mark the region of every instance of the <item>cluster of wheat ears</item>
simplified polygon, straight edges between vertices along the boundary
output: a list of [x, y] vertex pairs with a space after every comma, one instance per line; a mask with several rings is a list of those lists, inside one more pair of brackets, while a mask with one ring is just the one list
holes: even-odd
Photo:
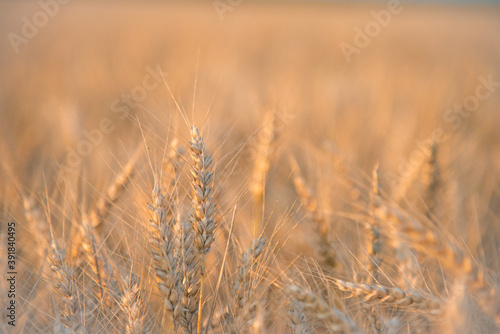
[[[338, 239], [335, 223], [319, 204], [320, 200], [304, 178], [296, 158], [289, 156], [290, 174], [303, 220], [286, 224], [289, 234], [277, 236], [276, 228], [269, 228], [264, 218], [266, 184], [278, 135], [271, 116], [257, 135], [260, 139], [255, 154], [249, 189], [254, 204], [253, 217], [246, 227], [253, 239], [245, 244], [233, 231], [239, 208], [223, 210], [217, 199], [224, 190], [217, 187], [223, 183], [214, 171], [216, 163], [198, 128], [192, 125], [189, 142], [171, 141], [164, 153], [161, 167], [151, 167], [155, 171], [149, 201], [142, 203], [144, 220], [132, 223], [144, 250], [143, 265], [123, 260], [133, 258], [134, 250], [113, 248], [105, 227], [118, 200], [127, 193], [138, 169], [138, 152], [128, 163], [102, 196], [84, 213], [80, 213], [66, 243], [55, 228], [58, 224], [42, 202], [38, 203], [30, 195], [22, 195], [25, 218], [37, 235], [36, 246], [43, 261], [40, 281], [49, 286], [50, 306], [42, 315], [48, 320], [44, 325], [30, 325], [30, 320], [24, 320], [25, 329], [63, 333], [125, 332], [130, 333], [246, 333], [284, 332], [295, 333], [329, 332], [338, 333], [417, 333], [450, 332], [497, 331], [500, 324], [500, 291], [495, 277], [467, 252], [467, 247], [440, 225], [437, 218], [440, 203], [435, 192], [442, 180], [438, 159], [438, 145], [433, 144], [421, 166], [413, 172], [421, 178], [420, 194], [426, 209], [417, 213], [405, 208], [396, 197], [389, 198], [379, 183], [379, 166], [374, 167], [370, 187], [360, 188], [350, 181], [360, 214], [353, 215], [361, 230], [358, 250], [346, 249]], [[310, 247], [317, 256], [312, 258], [296, 253], [291, 261], [280, 255], [284, 238], [294, 238], [294, 226], [310, 223]], [[399, 188], [410, 188], [411, 182], [399, 184]]]

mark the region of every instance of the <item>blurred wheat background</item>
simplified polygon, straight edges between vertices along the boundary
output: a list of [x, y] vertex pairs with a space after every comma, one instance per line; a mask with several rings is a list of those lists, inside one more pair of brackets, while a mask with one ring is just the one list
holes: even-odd
[[[283, 2], [236, 1], [220, 16], [213, 2], [114, 2], [74, 1], [64, 5], [27, 41], [14, 48], [8, 33], [22, 34], [23, 20], [42, 10], [39, 2], [0, 2], [0, 131], [1, 273], [7, 273], [7, 222], [16, 221], [17, 254], [17, 318], [15, 328], [8, 325], [6, 314], [8, 285], [2, 275], [0, 333], [203, 333], [498, 333], [500, 324], [500, 131], [500, 7], [496, 5], [401, 3], [401, 11], [348, 62], [339, 45], [354, 42], [356, 28], [374, 20], [371, 11], [387, 10], [387, 3]], [[479, 102], [469, 112], [465, 106], [474, 99]]]

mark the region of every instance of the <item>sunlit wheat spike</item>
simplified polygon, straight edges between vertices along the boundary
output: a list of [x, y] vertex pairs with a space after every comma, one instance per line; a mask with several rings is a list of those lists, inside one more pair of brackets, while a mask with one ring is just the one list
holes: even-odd
[[219, 223], [215, 219], [215, 204], [213, 200], [213, 190], [214, 182], [212, 168], [212, 159], [205, 147], [204, 141], [200, 134], [199, 129], [192, 125], [191, 132], [190, 152], [193, 163], [191, 169], [192, 200], [193, 210], [189, 219], [194, 235], [194, 242], [199, 254], [200, 277], [199, 290], [199, 299], [198, 316], [197, 333], [201, 334], [202, 321], [203, 289], [205, 274], [205, 256], [210, 250], [211, 246], [215, 240], [215, 232]]
[[155, 272], [155, 277], [159, 291], [166, 309], [171, 313], [174, 325], [178, 326], [181, 309], [180, 301], [182, 292], [180, 286], [181, 279], [179, 245], [180, 239], [176, 234], [176, 218], [174, 205], [171, 198], [162, 193], [158, 180], [155, 180], [155, 185], [152, 192], [153, 202], [147, 206], [151, 213], [151, 218], [149, 222], [149, 237], [150, 249], [153, 260]]
[[212, 159], [206, 150], [204, 142], [197, 128], [194, 125], [191, 129], [190, 151], [193, 164], [191, 170], [192, 177], [191, 182], [193, 191], [192, 195], [193, 213], [189, 219], [195, 234], [195, 244], [201, 254], [207, 254], [214, 240], [214, 234], [217, 227], [217, 222], [215, 219], [215, 205], [213, 201], [213, 184]]
[[421, 291], [413, 290], [405, 290], [394, 287], [386, 287], [379, 285], [373, 285], [361, 283], [355, 283], [343, 281], [344, 280], [335, 279], [334, 281], [338, 288], [343, 291], [350, 292], [354, 296], [359, 296], [363, 297], [364, 301], [369, 302], [374, 301], [392, 306], [409, 307], [427, 311], [436, 314], [441, 313], [443, 303], [437, 298]]
[[180, 300], [179, 298], [180, 307], [175, 309], [174, 315], [186, 333], [192, 333], [196, 331], [197, 327], [197, 317], [199, 310], [201, 282], [200, 275], [200, 256], [198, 250], [194, 244], [194, 235], [190, 224], [185, 221], [180, 230], [181, 239], [180, 244], [180, 260], [179, 268], [181, 280], [180, 285]]

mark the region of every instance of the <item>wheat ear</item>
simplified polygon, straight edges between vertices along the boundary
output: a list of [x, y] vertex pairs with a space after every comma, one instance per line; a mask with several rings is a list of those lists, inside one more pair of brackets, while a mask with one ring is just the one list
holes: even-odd
[[162, 192], [158, 182], [156, 179], [152, 194], [153, 204], [147, 204], [152, 216], [149, 222], [149, 242], [155, 270], [155, 278], [166, 309], [172, 314], [174, 324], [178, 323], [177, 319], [179, 318], [181, 310], [180, 299], [179, 283], [181, 279], [177, 254], [177, 238], [175, 232], [175, 227], [176, 221], [171, 199], [166, 197]]
[[439, 314], [442, 310], [442, 303], [438, 298], [420, 291], [414, 290], [405, 290], [394, 287], [386, 287], [379, 285], [372, 285], [368, 284], [347, 282], [336, 278], [334, 281], [338, 288], [343, 291], [351, 292], [354, 297], [362, 296], [365, 302], [377, 301], [379, 303], [383, 303], [391, 306], [410, 307], [414, 309], [418, 309], [428, 311], [434, 314]]
[[372, 191], [370, 195], [370, 216], [371, 222], [369, 228], [369, 232], [368, 253], [369, 257], [368, 266], [371, 276], [369, 280], [371, 283], [379, 281], [380, 267], [382, 263], [381, 252], [381, 248], [382, 244], [381, 239], [381, 235], [380, 222], [378, 218], [375, 214], [374, 198], [380, 195], [379, 170], [379, 166], [377, 162], [372, 173]]
[[298, 164], [294, 158], [290, 157], [290, 163], [293, 170], [293, 180], [296, 192], [298, 194], [302, 204], [311, 215], [316, 226], [315, 227], [321, 259], [324, 264], [332, 268], [336, 267], [336, 255], [335, 250], [330, 239], [330, 224], [326, 217], [318, 208], [318, 203], [311, 189], [307, 186], [305, 181], [301, 174]]
[[309, 325], [307, 316], [304, 312], [304, 308], [303, 304], [299, 302], [294, 298], [290, 303], [288, 310], [289, 320], [288, 326], [292, 334], [308, 334], [312, 333]]
[[314, 317], [325, 322], [328, 325], [328, 329], [335, 333], [359, 333], [353, 321], [343, 313], [337, 309], [332, 308], [308, 289], [299, 287], [295, 285], [291, 285], [287, 287], [288, 293], [299, 302], [303, 303], [304, 310]]
[[65, 307], [63, 314], [66, 321], [66, 325], [75, 333], [85, 333], [85, 329], [83, 325], [83, 315], [79, 304], [77, 288], [75, 282], [75, 270], [69, 263], [67, 259], [65, 250], [60, 248], [56, 242], [52, 239], [50, 251], [48, 255], [48, 260], [55, 277], [54, 285], [55, 289], [64, 303]]
[[252, 272], [256, 267], [258, 258], [260, 257], [265, 247], [265, 241], [262, 237], [258, 239], [254, 239], [250, 248], [242, 254], [235, 281], [232, 288], [233, 294], [236, 298], [236, 304], [233, 311], [234, 317], [232, 331], [240, 332], [246, 330], [245, 325], [249, 324], [254, 318], [257, 305], [253, 300], [253, 295], [255, 282], [252, 278]]
[[464, 253], [459, 246], [454, 243], [451, 239], [444, 236], [440, 236], [432, 228], [433, 224], [429, 222], [425, 226], [402, 210], [383, 202], [379, 196], [376, 200], [376, 213], [381, 221], [385, 221], [405, 235], [413, 248], [422, 253], [440, 260], [444, 267], [454, 274], [465, 277], [467, 288], [477, 296], [477, 302], [484, 312], [492, 316], [499, 327], [500, 325], [500, 294], [498, 286], [492, 279], [485, 274], [485, 270], [483, 266], [479, 264], [473, 265], [471, 258]]
[[430, 150], [428, 159], [425, 166], [424, 182], [425, 184], [424, 202], [426, 205], [426, 215], [432, 222], [434, 216], [440, 212], [438, 212], [439, 198], [438, 194], [441, 184], [441, 173], [439, 165], [437, 160], [438, 154], [438, 149], [437, 145], [434, 141]]
[[375, 216], [389, 228], [400, 233], [396, 236], [394, 241], [400, 242], [399, 238], [402, 237], [409, 243], [411, 247], [418, 251], [431, 257], [435, 257], [442, 261], [443, 265], [454, 272], [462, 273], [471, 271], [472, 266], [470, 258], [463, 253], [460, 247], [453, 242], [450, 238], [446, 238], [445, 235], [439, 236], [433, 227], [433, 224], [427, 220], [423, 220], [424, 223], [413, 217], [406, 212], [384, 201], [380, 196], [376, 196], [374, 200]]
[[215, 207], [213, 199], [213, 174], [211, 170], [212, 160], [205, 147], [204, 141], [199, 131], [194, 125], [191, 129], [190, 153], [193, 162], [191, 170], [192, 177], [191, 182], [193, 191], [192, 196], [193, 212], [190, 216], [190, 221], [194, 234], [194, 243], [198, 250], [200, 258], [200, 276], [199, 303], [197, 333], [201, 334], [203, 298], [203, 288], [205, 276], [205, 256], [209, 251], [213, 242], [215, 241], [214, 234], [217, 227], [218, 223], [215, 219]]
[[100, 295], [105, 305], [112, 309], [119, 298], [121, 293], [118, 282], [115, 278], [114, 268], [109, 263], [104, 243], [100, 242], [97, 237], [92, 226], [88, 223], [86, 219], [83, 219], [80, 228], [80, 232], [82, 243], [82, 248], [93, 273], [95, 276]]
[[130, 276], [126, 278], [124, 292], [121, 298], [121, 306], [124, 310], [127, 317], [126, 334], [144, 334], [149, 332], [149, 328], [145, 323], [145, 313], [146, 315], [145, 306], [141, 290], [140, 282], [136, 275], [131, 274]]

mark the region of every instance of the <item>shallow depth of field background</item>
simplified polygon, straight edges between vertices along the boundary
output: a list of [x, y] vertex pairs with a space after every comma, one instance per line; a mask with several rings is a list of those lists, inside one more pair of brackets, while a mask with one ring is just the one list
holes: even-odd
[[[439, 161], [447, 188], [442, 192], [443, 211], [441, 223], [459, 240], [470, 246], [469, 253], [495, 273], [499, 273], [500, 222], [500, 7], [496, 5], [402, 3], [402, 13], [392, 16], [391, 22], [348, 62], [338, 46], [343, 42], [353, 44], [355, 26], [362, 28], [373, 19], [369, 12], [388, 8], [385, 2], [358, 4], [319, 2], [270, 2], [244, 1], [220, 18], [211, 2], [104, 2], [76, 0], [66, 5], [15, 54], [6, 34], [12, 31], [20, 35], [23, 15], [30, 19], [40, 8], [36, 2], [0, 2], [0, 217], [3, 230], [8, 219], [18, 221], [19, 291], [22, 302], [18, 312], [21, 324], [31, 313], [42, 320], [33, 327], [44, 328], [50, 316], [38, 313], [39, 305], [50, 305], [52, 297], [40, 272], [44, 260], [29, 247], [37, 234], [25, 223], [19, 192], [35, 197], [54, 218], [56, 238], [67, 237], [72, 221], [71, 214], [89, 208], [138, 149], [145, 151], [139, 159], [140, 171], [123, 197], [118, 202], [106, 227], [116, 255], [136, 247], [143, 257], [139, 233], [144, 213], [138, 213], [150, 197], [153, 169], [160, 167], [164, 144], [176, 136], [185, 147], [190, 136], [183, 115], [202, 130], [216, 165], [217, 195], [221, 213], [226, 217], [220, 229], [227, 232], [233, 207], [238, 205], [235, 232], [246, 249], [251, 236], [253, 211], [249, 184], [257, 138], [267, 112], [275, 110], [280, 116], [280, 130], [267, 181], [265, 203], [265, 232], [278, 240], [282, 264], [315, 256], [310, 227], [293, 187], [289, 157], [294, 155], [309, 186], [315, 190], [321, 207], [337, 225], [339, 249], [360, 249], [360, 226], [355, 220], [361, 191], [369, 189], [371, 169], [379, 161], [383, 192], [391, 196], [421, 150], [418, 143], [427, 142], [437, 128], [446, 138], [439, 145]], [[111, 119], [114, 128], [61, 180], [57, 167], [85, 138], [82, 132], [95, 130], [103, 118]], [[149, 69], [161, 69], [164, 79], [124, 118], [112, 110], [113, 102], [142, 83]], [[474, 95], [482, 77], [497, 82], [493, 92], [469, 115], [447, 120], [446, 111]], [[72, 197], [79, 197], [81, 207], [75, 209]], [[215, 242], [219, 253], [225, 248], [222, 242]], [[156, 165], [152, 169], [147, 157]]]

